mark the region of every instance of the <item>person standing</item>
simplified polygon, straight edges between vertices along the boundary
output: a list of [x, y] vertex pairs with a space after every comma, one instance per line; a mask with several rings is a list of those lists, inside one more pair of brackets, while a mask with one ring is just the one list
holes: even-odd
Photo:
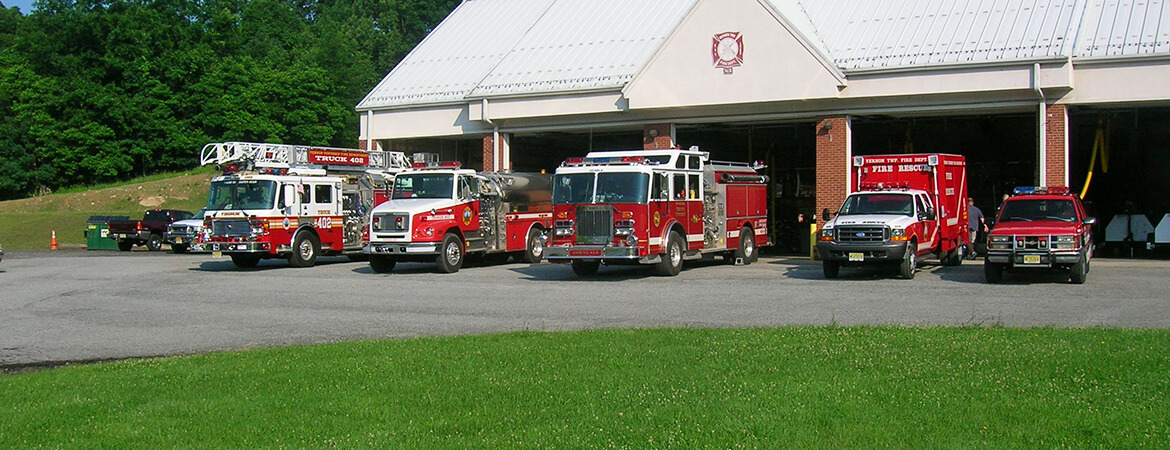
[[977, 240], [978, 231], [988, 232], [985, 217], [981, 210], [975, 204], [973, 198], [968, 198], [969, 237], [966, 255], [967, 259], [976, 259], [976, 254], [975, 243]]

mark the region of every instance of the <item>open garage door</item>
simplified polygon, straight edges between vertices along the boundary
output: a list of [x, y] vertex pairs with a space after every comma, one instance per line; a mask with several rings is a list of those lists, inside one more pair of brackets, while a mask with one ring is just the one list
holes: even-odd
[[969, 196], [975, 199], [976, 204], [987, 216], [992, 216], [1001, 202], [1003, 195], [1011, 193], [1015, 187], [1035, 185], [1038, 178], [1037, 121], [1036, 114], [1001, 114], [1003, 115], [899, 118], [883, 116], [859, 116], [853, 118], [853, 152], [854, 156], [907, 153], [946, 153], [966, 156], [968, 166]]
[[[1099, 244], [1104, 244], [1106, 251], [1098, 254], [1109, 256], [1126, 256], [1143, 254], [1149, 237], [1139, 220], [1144, 219], [1155, 228], [1170, 211], [1170, 134], [1170, 108], [1124, 108], [1070, 107], [1070, 184], [1073, 191], [1085, 193], [1084, 201], [1091, 214], [1098, 218], [1096, 238]], [[1120, 216], [1141, 215], [1127, 227], [1123, 222], [1113, 226], [1113, 233], [1105, 233], [1110, 224]], [[1090, 182], [1088, 175], [1091, 165], [1093, 174]], [[1098, 132], [1103, 139], [1098, 141]]]
[[762, 251], [773, 253], [805, 255], [809, 254], [809, 226], [815, 219], [816, 136], [814, 122], [797, 123], [724, 124], [676, 125], [677, 142], [684, 147], [696, 146], [710, 153], [713, 160], [749, 162], [762, 161], [768, 166], [763, 172], [769, 176], [769, 229], [773, 246]]

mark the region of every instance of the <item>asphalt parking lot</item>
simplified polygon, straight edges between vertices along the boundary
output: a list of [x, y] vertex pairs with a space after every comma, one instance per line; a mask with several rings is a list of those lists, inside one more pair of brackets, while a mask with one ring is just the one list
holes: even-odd
[[914, 280], [902, 280], [872, 269], [844, 269], [838, 280], [824, 280], [819, 263], [803, 258], [764, 257], [751, 266], [727, 266], [712, 262], [689, 263], [677, 278], [654, 277], [640, 267], [604, 267], [596, 277], [580, 278], [565, 265], [497, 263], [466, 268], [455, 274], [439, 274], [428, 264], [400, 264], [392, 274], [374, 274], [366, 263], [324, 257], [315, 268], [295, 269], [278, 260], [263, 261], [258, 269], [237, 270], [227, 258], [147, 252], [9, 252], [0, 263], [0, 367], [8, 369], [71, 362], [168, 355], [354, 340], [535, 330], [569, 330], [620, 327], [762, 327], [766, 326], [887, 324], [925, 326], [1170, 327], [1170, 260], [1095, 259], [1086, 285], [1071, 285], [1060, 275], [1025, 277], [1009, 275], [1004, 284], [984, 284], [981, 262], [967, 262], [961, 267], [942, 267], [928, 260]]

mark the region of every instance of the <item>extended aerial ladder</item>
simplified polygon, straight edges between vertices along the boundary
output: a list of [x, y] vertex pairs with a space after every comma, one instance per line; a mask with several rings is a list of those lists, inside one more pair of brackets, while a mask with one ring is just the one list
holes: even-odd
[[233, 142], [211, 143], [204, 146], [200, 153], [201, 166], [212, 164], [223, 166], [230, 164], [238, 164], [237, 170], [288, 169], [289, 173], [308, 175], [323, 175], [327, 171], [341, 170], [351, 172], [356, 171], [397, 172], [411, 167], [411, 162], [403, 152], [381, 151], [369, 151], [356, 149], [265, 143]]

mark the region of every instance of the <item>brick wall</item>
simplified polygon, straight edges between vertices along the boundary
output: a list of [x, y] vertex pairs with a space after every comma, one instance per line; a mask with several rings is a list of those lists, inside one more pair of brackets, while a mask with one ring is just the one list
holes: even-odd
[[497, 152], [493, 147], [494, 140], [493, 139], [493, 134], [488, 134], [484, 136], [482, 143], [483, 157], [483, 171], [493, 171], [497, 170], [495, 164], [495, 156]]
[[845, 198], [848, 191], [848, 176], [850, 148], [850, 139], [849, 122], [847, 116], [832, 116], [819, 119], [816, 128], [816, 204], [817, 224], [824, 224], [820, 213], [826, 208], [835, 213]]
[[1068, 117], [1067, 107], [1061, 103], [1047, 106], [1045, 125], [1045, 148], [1046, 176], [1042, 183], [1047, 186], [1068, 186], [1066, 168], [1068, 153], [1067, 137]]
[[644, 126], [644, 139], [643, 150], [667, 149], [672, 148], [676, 145], [671, 138], [672, 124], [653, 124]]

